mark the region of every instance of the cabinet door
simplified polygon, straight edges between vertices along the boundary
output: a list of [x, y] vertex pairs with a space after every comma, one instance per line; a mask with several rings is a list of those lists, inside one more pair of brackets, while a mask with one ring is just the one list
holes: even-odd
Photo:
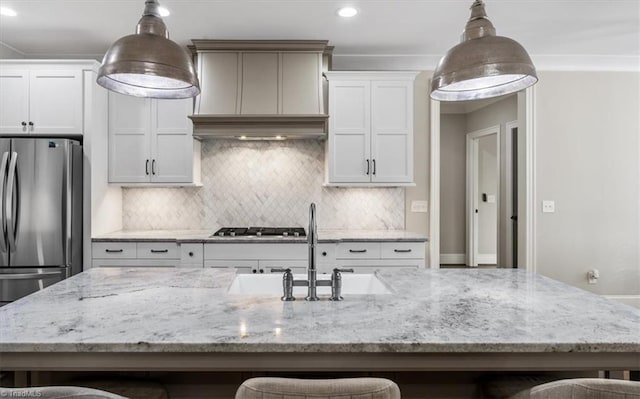
[[151, 132], [151, 181], [162, 183], [188, 183], [193, 181], [193, 148], [192, 121], [187, 117], [193, 113], [193, 99], [181, 99], [179, 100], [152, 100], [151, 113]]
[[28, 115], [29, 109], [29, 74], [27, 70], [11, 70], [0, 68], [0, 133], [5, 134], [19, 134], [28, 132], [26, 124], [29, 119]]
[[109, 182], [116, 183], [128, 183], [149, 182], [151, 170], [150, 143], [150, 109], [151, 99], [122, 95], [114, 92], [109, 92]]
[[372, 161], [372, 182], [397, 183], [409, 183], [413, 181], [413, 83], [405, 81], [373, 81], [371, 91], [372, 97], [372, 141], [371, 145]]
[[228, 53], [202, 53], [198, 55], [201, 70], [199, 75], [201, 87], [201, 93], [198, 97], [196, 106], [199, 114], [234, 114], [238, 113], [239, 103], [238, 99], [239, 67], [238, 69], [240, 55], [236, 52]]
[[242, 53], [241, 105], [240, 114], [278, 114], [278, 77], [279, 73], [278, 62], [278, 53], [265, 52], [263, 53]]
[[329, 91], [330, 95], [329, 104], [329, 140], [328, 145], [329, 183], [345, 183], [370, 182], [371, 165], [370, 154], [370, 81], [330, 81]]
[[83, 134], [83, 82], [81, 70], [32, 70], [30, 74], [29, 93], [29, 121], [33, 124], [30, 128], [30, 133], [43, 134]]
[[322, 107], [321, 74], [321, 55], [316, 53], [282, 53], [281, 58], [282, 96], [282, 106], [281, 113], [286, 115], [299, 114], [316, 114], [323, 113]]

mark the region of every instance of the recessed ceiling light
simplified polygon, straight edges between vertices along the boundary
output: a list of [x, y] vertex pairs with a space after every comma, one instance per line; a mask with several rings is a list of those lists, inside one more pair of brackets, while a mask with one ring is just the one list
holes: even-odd
[[160, 13], [161, 17], [166, 17], [170, 15], [170, 11], [166, 8], [162, 6], [161, 5], [158, 9], [159, 13]]
[[338, 15], [342, 17], [347, 18], [353, 17], [358, 14], [358, 10], [356, 8], [350, 7], [344, 7], [338, 10]]
[[17, 12], [11, 9], [4, 7], [0, 7], [0, 15], [4, 16], [8, 16], [13, 17], [17, 16]]

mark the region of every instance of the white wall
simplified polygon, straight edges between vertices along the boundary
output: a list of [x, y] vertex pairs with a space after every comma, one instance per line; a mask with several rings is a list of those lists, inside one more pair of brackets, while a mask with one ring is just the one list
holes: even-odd
[[[536, 213], [537, 271], [548, 276], [597, 293], [613, 295], [640, 295], [640, 73], [628, 72], [542, 72], [536, 90]], [[587, 285], [586, 274], [592, 267], [600, 270], [601, 278], [597, 285]], [[541, 200], [555, 200], [556, 212], [552, 214], [542, 214]]]
[[441, 159], [440, 172], [441, 179], [440, 196], [440, 254], [465, 254], [466, 228], [465, 206], [466, 200], [466, 129], [467, 119], [465, 114], [442, 114], [440, 121], [440, 155]]

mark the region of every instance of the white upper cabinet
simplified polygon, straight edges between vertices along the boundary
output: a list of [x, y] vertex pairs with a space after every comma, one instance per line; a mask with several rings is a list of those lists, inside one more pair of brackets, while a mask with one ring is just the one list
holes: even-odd
[[192, 123], [188, 117], [193, 111], [193, 99], [164, 100], [133, 97], [109, 92], [109, 183], [193, 183], [194, 173], [193, 169], [194, 161]]
[[16, 65], [12, 63], [0, 63], [0, 133], [9, 134], [83, 134], [83, 67], [64, 64], [53, 64], [49, 65], [41, 63]]
[[327, 184], [332, 185], [375, 186], [400, 186], [413, 184], [413, 86], [416, 73], [412, 72], [330, 72], [326, 74], [329, 80], [329, 138], [327, 144]]

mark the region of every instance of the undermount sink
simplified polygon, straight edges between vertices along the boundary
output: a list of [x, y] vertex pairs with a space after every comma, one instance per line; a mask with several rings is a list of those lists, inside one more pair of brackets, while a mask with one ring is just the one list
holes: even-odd
[[[270, 296], [279, 297], [283, 295], [282, 274], [266, 274], [262, 275], [246, 274], [238, 274], [234, 279], [229, 289], [228, 293], [232, 295], [265, 296]], [[373, 274], [342, 274], [342, 295], [385, 295], [393, 293]], [[293, 295], [297, 298], [304, 298], [307, 294], [307, 286], [295, 286], [293, 289]], [[325, 286], [318, 286], [317, 292], [319, 296], [330, 296], [331, 292], [331, 287]], [[308, 277], [305, 275], [294, 275], [295, 280], [303, 280]], [[318, 280], [329, 279], [330, 275], [326, 275], [324, 279], [319, 276]]]

